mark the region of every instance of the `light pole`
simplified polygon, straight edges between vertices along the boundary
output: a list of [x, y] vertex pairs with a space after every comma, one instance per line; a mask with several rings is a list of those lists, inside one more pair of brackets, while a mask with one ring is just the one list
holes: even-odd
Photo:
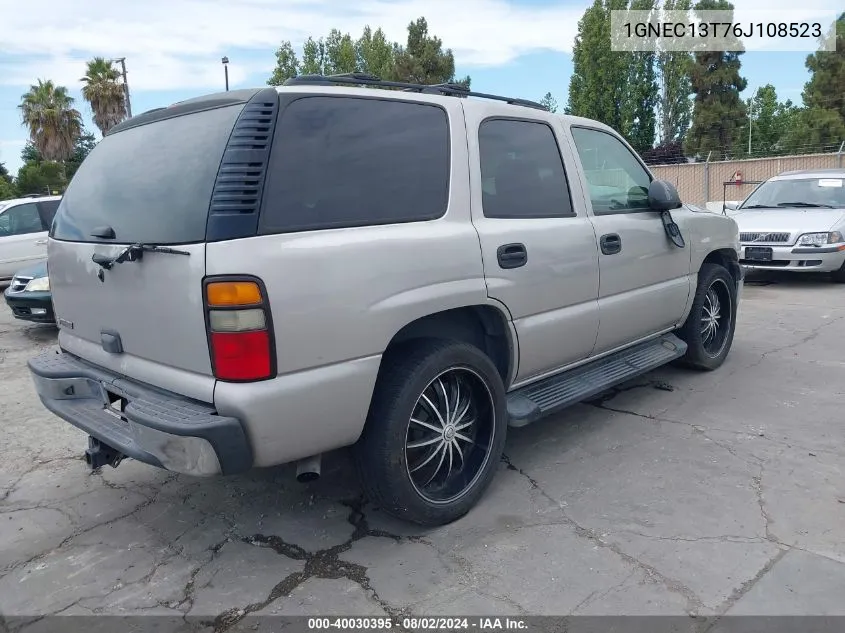
[[224, 56], [221, 61], [224, 67], [225, 85], [225, 91], [229, 91], [228, 65], [229, 61], [228, 56]]
[[126, 103], [126, 108], [127, 118], [131, 118], [132, 116], [130, 96], [127, 78], [127, 74], [125, 62], [125, 57], [111, 59], [110, 62], [121, 64], [121, 72]]

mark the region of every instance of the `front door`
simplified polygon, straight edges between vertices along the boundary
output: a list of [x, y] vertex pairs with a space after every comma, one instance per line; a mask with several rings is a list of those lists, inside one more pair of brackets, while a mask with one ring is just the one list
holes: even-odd
[[16, 205], [6, 209], [0, 214], [0, 279], [10, 278], [20, 269], [46, 259], [47, 255], [47, 228], [44, 224], [36, 202]]
[[595, 234], [579, 195], [574, 204], [569, 188], [566, 165], [571, 165], [573, 158], [566, 144], [558, 145], [564, 132], [558, 118], [542, 113], [533, 120], [481, 115], [474, 109], [467, 112], [471, 165], [479, 165], [472, 177], [472, 216], [480, 241], [488, 295], [506, 306], [513, 319], [519, 343], [519, 363], [516, 382], [522, 382], [588, 357], [592, 352], [598, 329], [598, 258]]
[[[648, 208], [648, 192], [651, 175], [631, 149], [614, 134], [607, 130], [574, 125], [570, 128], [581, 164], [584, 188], [588, 193], [592, 207], [592, 220], [598, 237], [600, 281], [598, 298], [600, 326], [594, 353], [600, 354], [674, 327], [683, 316], [694, 280], [690, 276], [690, 247], [678, 248], [666, 235], [659, 213]], [[689, 211], [678, 209], [671, 213], [683, 236]]]

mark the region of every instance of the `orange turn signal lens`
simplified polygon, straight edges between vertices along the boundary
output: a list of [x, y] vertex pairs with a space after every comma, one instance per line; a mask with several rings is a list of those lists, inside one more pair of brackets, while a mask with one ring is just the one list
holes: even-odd
[[215, 282], [209, 283], [206, 287], [207, 301], [209, 306], [239, 306], [256, 305], [262, 303], [262, 297], [260, 289], [257, 283], [250, 281], [227, 281], [225, 282]]

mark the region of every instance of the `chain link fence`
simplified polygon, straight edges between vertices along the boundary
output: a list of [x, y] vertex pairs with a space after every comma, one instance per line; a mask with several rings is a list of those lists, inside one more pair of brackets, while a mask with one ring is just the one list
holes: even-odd
[[845, 169], [845, 142], [835, 152], [724, 161], [715, 161], [649, 166], [656, 178], [672, 182], [677, 188], [681, 198], [686, 202], [703, 206], [708, 202], [723, 201], [723, 194], [730, 200], [743, 200], [751, 191], [752, 185], [728, 186], [726, 194], [724, 182], [735, 182], [739, 174], [741, 182], [763, 181], [785, 171], [802, 170]]

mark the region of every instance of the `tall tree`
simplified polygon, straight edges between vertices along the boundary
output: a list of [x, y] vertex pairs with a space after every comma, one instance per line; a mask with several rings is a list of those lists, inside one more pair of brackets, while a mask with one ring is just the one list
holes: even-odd
[[82, 130], [82, 120], [80, 112], [73, 107], [74, 99], [69, 96], [65, 87], [57, 86], [50, 80], [39, 80], [37, 84], [31, 86], [29, 91], [21, 97], [22, 101], [19, 107], [24, 125], [28, 128], [31, 141], [45, 159], [53, 161], [63, 161], [72, 156], [74, 145]]
[[[693, 62], [692, 54], [685, 51], [668, 51], [662, 50], [657, 55], [656, 61], [660, 94], [657, 108], [659, 115], [659, 143], [669, 148], [670, 142], [683, 140], [690, 125], [692, 106], [691, 102], [692, 88], [690, 81], [690, 74]], [[663, 9], [667, 11], [690, 11], [692, 6], [691, 0], [664, 0]]]
[[558, 108], [558, 104], [556, 100], [549, 91], [544, 96], [539, 103], [545, 107], [548, 111], [552, 113], [556, 113]]
[[751, 147], [750, 154], [758, 156], [767, 156], [781, 153], [786, 134], [793, 121], [796, 108], [789, 99], [784, 103], [779, 102], [775, 88], [771, 83], [759, 88], [751, 99], [746, 100], [746, 107], [748, 114], [748, 125], [743, 133], [742, 146], [747, 154], [748, 150], [747, 139], [751, 140]]
[[624, 94], [629, 71], [629, 53], [611, 50], [610, 33], [610, 9], [627, 9], [627, 0], [594, 0], [593, 5], [587, 8], [578, 23], [578, 30], [573, 49], [573, 73], [570, 80], [567, 113], [598, 120], [620, 131], [623, 127], [623, 116]]
[[[631, 144], [639, 153], [652, 148], [654, 144], [656, 128], [656, 109], [658, 102], [658, 87], [656, 79], [656, 53], [651, 51], [633, 51], [628, 53], [629, 63], [627, 83], [628, 89], [624, 95], [623, 110], [623, 126], [621, 130]], [[630, 10], [655, 11], [655, 0], [632, 0]]]
[[87, 62], [86, 75], [79, 80], [83, 82], [82, 95], [92, 109], [94, 122], [104, 137], [109, 130], [124, 120], [127, 116], [126, 105], [126, 98], [123, 84], [119, 82], [121, 75], [111, 62], [102, 57], [96, 57]]
[[358, 67], [358, 63], [355, 43], [349, 34], [342, 34], [338, 29], [332, 29], [325, 41], [326, 59], [327, 65], [326, 72], [329, 74], [352, 73], [357, 71]]
[[790, 117], [788, 127], [783, 140], [783, 152], [791, 154], [804, 154], [837, 151], [845, 138], [845, 122], [835, 109], [803, 108], [798, 110]]
[[310, 36], [304, 43], [302, 60], [300, 66], [300, 75], [318, 74], [322, 75], [326, 74], [327, 64], [327, 54], [324, 40], [322, 37], [317, 40]]
[[451, 49], [444, 50], [441, 38], [429, 34], [427, 21], [423, 16], [408, 25], [407, 45], [398, 47], [395, 54], [395, 70], [396, 80], [424, 84], [433, 84], [451, 82], [461, 83], [469, 87], [470, 81], [469, 76], [459, 80], [455, 79], [455, 63], [453, 53]]
[[[694, 53], [694, 62], [691, 72], [692, 89], [695, 96], [692, 123], [686, 139], [686, 147], [689, 154], [705, 157], [712, 151], [714, 155], [724, 159], [730, 158], [746, 122], [746, 108], [738, 93], [746, 88], [747, 82], [740, 74], [742, 52], [714, 51], [703, 51]], [[722, 10], [733, 14], [733, 5], [726, 0], [700, 0], [695, 6], [695, 11], [710, 10]]]
[[287, 79], [295, 77], [299, 74], [299, 61], [293, 48], [290, 41], [283, 41], [276, 51], [276, 66], [270, 78], [268, 79], [267, 84], [273, 86], [282, 86]]
[[393, 79], [395, 75], [395, 53], [396, 45], [388, 40], [380, 27], [374, 33], [370, 27], [366, 26], [361, 37], [356, 41], [355, 45], [359, 68], [361, 72], [371, 74], [387, 80]]
[[0, 162], [0, 200], [7, 200], [16, 197], [17, 192], [12, 178], [4, 164], [5, 163]]
[[845, 121], [845, 13], [842, 13], [827, 37], [836, 39], [836, 51], [819, 51], [808, 56], [806, 60], [806, 66], [811, 73], [811, 78], [806, 84], [802, 95], [806, 107], [814, 109], [832, 109], [838, 112], [841, 118]]

